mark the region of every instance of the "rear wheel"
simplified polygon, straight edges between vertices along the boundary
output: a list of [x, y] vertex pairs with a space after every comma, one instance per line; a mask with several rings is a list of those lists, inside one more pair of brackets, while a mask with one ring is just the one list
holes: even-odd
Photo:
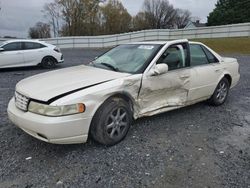
[[105, 102], [99, 109], [96, 113], [92, 121], [90, 133], [93, 139], [98, 142], [104, 145], [111, 146], [116, 144], [123, 140], [127, 134], [130, 127], [130, 125], [132, 121], [132, 113], [131, 111], [128, 103], [122, 99], [118, 98], [112, 98]]
[[213, 95], [212, 96], [209, 100], [210, 104], [215, 105], [213, 106], [218, 106], [224, 104], [225, 100], [226, 101], [229, 91], [230, 85], [228, 80], [224, 77], [219, 83], [215, 90]]
[[41, 65], [43, 68], [50, 69], [55, 68], [56, 64], [56, 60], [54, 58], [50, 57], [47, 57], [43, 58]]

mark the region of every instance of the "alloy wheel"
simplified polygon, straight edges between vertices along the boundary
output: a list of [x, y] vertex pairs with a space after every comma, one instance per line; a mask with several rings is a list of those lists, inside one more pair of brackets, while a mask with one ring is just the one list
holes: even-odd
[[106, 132], [110, 138], [115, 140], [118, 139], [119, 139], [125, 135], [123, 134], [126, 134], [128, 126], [129, 128], [129, 123], [127, 111], [125, 109], [121, 107], [116, 107], [108, 116], [105, 125], [106, 129]]

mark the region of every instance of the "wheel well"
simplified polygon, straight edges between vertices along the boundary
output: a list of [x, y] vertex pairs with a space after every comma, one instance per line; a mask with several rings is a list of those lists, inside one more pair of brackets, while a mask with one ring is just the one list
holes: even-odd
[[128, 95], [130, 94], [121, 93], [118, 93], [114, 94], [106, 99], [97, 109], [95, 112], [94, 117], [95, 115], [100, 108], [104, 105], [105, 105], [106, 102], [113, 98], [123, 99], [124, 101], [128, 102], [128, 103], [130, 107], [130, 109], [133, 115], [134, 110], [133, 101], [133, 100], [131, 96]]
[[57, 59], [55, 57], [51, 56], [47, 56], [43, 57], [43, 58], [41, 62], [42, 63], [45, 58], [52, 58], [57, 64]]
[[224, 76], [228, 81], [231, 87], [232, 81], [232, 77], [228, 74], [224, 75]]
[[105, 101], [103, 104], [107, 101], [112, 98], [118, 98], [122, 99], [127, 102], [128, 102], [128, 103], [130, 107], [131, 112], [133, 113], [134, 112], [134, 108], [133, 103], [134, 105], [132, 97], [128, 94], [124, 93], [117, 93], [111, 96], [107, 99]]

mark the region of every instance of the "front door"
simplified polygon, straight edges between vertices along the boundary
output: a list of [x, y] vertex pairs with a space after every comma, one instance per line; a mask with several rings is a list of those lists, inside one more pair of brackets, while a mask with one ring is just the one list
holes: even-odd
[[24, 64], [24, 60], [23, 53], [21, 45], [21, 42], [12, 42], [7, 44], [2, 47], [5, 50], [1, 52], [0, 53], [0, 66], [1, 68], [8, 67], [20, 66]]
[[187, 43], [172, 45], [163, 53], [159, 59], [156, 64], [160, 64], [164, 63], [168, 65], [169, 69], [167, 73], [160, 75], [154, 76], [150, 76], [146, 74], [143, 77], [141, 89], [139, 95], [140, 115], [151, 115], [161, 112], [180, 107], [185, 105], [188, 96], [188, 92], [190, 87], [190, 69], [188, 65], [189, 61], [187, 55]]

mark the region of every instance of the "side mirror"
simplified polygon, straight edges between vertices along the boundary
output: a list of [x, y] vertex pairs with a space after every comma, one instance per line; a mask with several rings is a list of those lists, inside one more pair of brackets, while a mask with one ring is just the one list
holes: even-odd
[[164, 74], [168, 72], [168, 65], [164, 63], [162, 64], [156, 64], [155, 67], [153, 67], [150, 71], [150, 76], [155, 76]]
[[0, 52], [6, 51], [4, 49], [4, 48], [0, 48]]

